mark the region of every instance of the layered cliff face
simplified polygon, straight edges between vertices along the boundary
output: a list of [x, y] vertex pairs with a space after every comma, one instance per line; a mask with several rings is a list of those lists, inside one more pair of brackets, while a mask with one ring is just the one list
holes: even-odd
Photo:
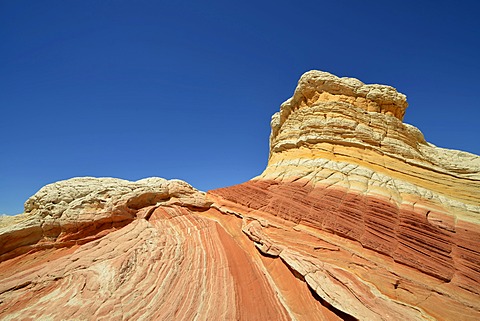
[[366, 85], [354, 78], [339, 78], [326, 72], [312, 71], [302, 76], [292, 98], [286, 101], [272, 118], [269, 161], [264, 173], [248, 182], [204, 193], [181, 181], [152, 178], [134, 182], [115, 179], [78, 178], [46, 186], [26, 202], [24, 215], [0, 220], [0, 318], [7, 320], [41, 317], [57, 320], [139, 319], [174, 320], [480, 320], [480, 157], [468, 153], [438, 148], [426, 142], [418, 129], [402, 122], [407, 105], [406, 97], [390, 86]]
[[[339, 78], [326, 72], [312, 71], [303, 75], [293, 95], [271, 119], [270, 156], [267, 168], [261, 175], [246, 183], [210, 192], [217, 203], [234, 204], [240, 211], [262, 221], [269, 217], [282, 226], [274, 228], [255, 226], [261, 235], [256, 241], [267, 254], [274, 243], [275, 252], [289, 268], [299, 273], [301, 277], [321, 298], [337, 308], [359, 319], [414, 319], [431, 317], [441, 319], [470, 319], [479, 317], [480, 273], [480, 157], [468, 153], [438, 148], [426, 142], [419, 129], [402, 122], [407, 105], [405, 96], [388, 86], [366, 85], [353, 78]], [[287, 238], [278, 229], [292, 233]]]

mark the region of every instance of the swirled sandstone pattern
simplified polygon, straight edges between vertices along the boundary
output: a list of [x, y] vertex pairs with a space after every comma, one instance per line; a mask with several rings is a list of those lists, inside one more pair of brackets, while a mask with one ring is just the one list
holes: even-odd
[[0, 319], [5, 320], [226, 320], [269, 320], [290, 320], [289, 314], [276, 295], [270, 281], [253, 258], [213, 217], [222, 215], [211, 207], [204, 194], [182, 181], [151, 178], [135, 182], [109, 178], [78, 178], [47, 185], [25, 203], [25, 214], [2, 221], [0, 236], [2, 253], [0, 264]]
[[468, 153], [438, 148], [426, 142], [419, 129], [402, 122], [407, 105], [406, 97], [390, 86], [366, 85], [354, 78], [339, 78], [326, 72], [310, 71], [302, 76], [292, 98], [286, 101], [272, 118], [269, 161], [264, 173], [248, 182], [203, 193], [182, 181], [151, 178], [133, 182], [109, 178], [78, 178], [47, 185], [25, 202], [25, 214], [0, 219], [0, 320], [421, 320], [480, 320], [480, 157]]
[[237, 212], [248, 213], [249, 220], [264, 222], [246, 229], [261, 251], [280, 258], [322, 299], [335, 308], [361, 320], [415, 320], [432, 318], [442, 320], [471, 320], [480, 318], [480, 161], [480, 157], [464, 152], [439, 148], [427, 143], [419, 129], [401, 122], [407, 105], [405, 96], [389, 86], [367, 85], [356, 79], [342, 78], [320, 71], [310, 71], [302, 76], [292, 98], [286, 101], [272, 118], [269, 165], [261, 175], [246, 183], [209, 192], [210, 197], [227, 208], [235, 206]]

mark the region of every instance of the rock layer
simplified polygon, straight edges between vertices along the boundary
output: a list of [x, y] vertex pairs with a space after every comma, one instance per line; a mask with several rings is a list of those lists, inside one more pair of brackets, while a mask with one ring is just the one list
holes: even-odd
[[[3, 254], [0, 266], [0, 317], [3, 321], [36, 318], [59, 320], [130, 320], [137, 319], [160, 320], [254, 320], [262, 319], [290, 320], [288, 312], [280, 302], [262, 269], [222, 226], [209, 216], [219, 215], [218, 211], [210, 208], [204, 194], [182, 181], [155, 178], [134, 182], [112, 179], [79, 178], [56, 183], [45, 187], [26, 202], [26, 212], [22, 221], [10, 228], [5, 221], [1, 232], [2, 244], [15, 243], [16, 249], [2, 245]], [[51, 216], [57, 224], [59, 232], [53, 236], [50, 229], [42, 229]], [[38, 225], [43, 232], [33, 233], [31, 238], [24, 235]], [[76, 222], [75, 229], [70, 225]]]
[[206, 203], [205, 196], [186, 183], [178, 180], [167, 181], [161, 178], [150, 178], [134, 182], [111, 178], [98, 178], [83, 177], [57, 182], [46, 186], [26, 201], [24, 214], [13, 217], [4, 217], [0, 224], [0, 261], [33, 250], [54, 247], [68, 246], [81, 242], [87, 242], [103, 236], [111, 231], [122, 227], [133, 221], [138, 210], [146, 206], [158, 204], [187, 204], [191, 207], [204, 207]]
[[438, 148], [426, 142], [420, 131], [402, 121], [407, 106], [406, 97], [390, 86], [366, 85], [354, 78], [339, 78], [326, 72], [312, 71], [303, 75], [292, 98], [286, 101], [272, 118], [268, 167], [261, 175], [245, 183], [204, 193], [181, 181], [153, 178], [132, 182], [116, 179], [78, 178], [47, 185], [25, 203], [25, 214], [0, 219], [0, 319], [100, 320], [480, 320], [480, 157], [468, 153]]
[[[280, 257], [290, 268], [300, 273], [307, 284], [323, 299], [336, 308], [360, 319], [425, 319], [429, 318], [467, 320], [480, 317], [478, 299], [480, 292], [480, 157], [468, 153], [439, 148], [427, 143], [418, 129], [401, 121], [407, 104], [405, 96], [388, 86], [366, 85], [356, 79], [340, 78], [324, 72], [312, 71], [303, 75], [294, 94], [272, 118], [269, 164], [262, 174], [246, 183], [209, 192], [217, 204], [235, 204], [238, 211], [264, 221], [268, 217], [274, 217], [284, 229], [291, 231], [297, 240], [315, 238], [313, 244], [303, 253], [296, 251], [302, 241], [291, 244], [281, 237], [272, 238], [264, 227], [262, 237], [255, 239], [260, 249]], [[316, 251], [315, 242], [328, 242], [328, 253], [335, 258], [333, 268], [325, 271], [325, 262], [331, 259]], [[325, 286], [325, 280], [332, 276], [350, 290], [338, 295], [342, 287]], [[361, 257], [361, 268], [351, 261], [356, 257]], [[339, 254], [343, 250], [349, 253], [346, 258]], [[385, 271], [379, 271], [379, 266], [389, 266]]]

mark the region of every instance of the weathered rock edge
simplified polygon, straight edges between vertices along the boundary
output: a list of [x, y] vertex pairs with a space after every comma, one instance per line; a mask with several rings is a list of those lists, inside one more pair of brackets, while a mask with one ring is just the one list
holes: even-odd
[[45, 186], [25, 202], [25, 212], [19, 215], [11, 217], [7, 216], [0, 218], [0, 262], [27, 252], [53, 247], [55, 248], [85, 243], [103, 236], [110, 231], [120, 228], [135, 220], [138, 210], [147, 206], [176, 205], [197, 209], [208, 208], [209, 204], [206, 200], [205, 193], [194, 188], [186, 182], [174, 179], [170, 180], [156, 177], [146, 178], [133, 182], [121, 179], [110, 178], [79, 177], [53, 183]]
[[317, 149], [319, 144], [326, 143], [342, 146], [350, 146], [373, 151], [381, 155], [387, 155], [418, 167], [433, 171], [473, 180], [480, 181], [480, 157], [471, 153], [437, 147], [427, 142], [419, 128], [402, 122], [407, 105], [406, 96], [390, 86], [371, 84], [366, 85], [358, 79], [345, 77], [340, 78], [327, 72], [312, 70], [302, 75], [292, 97], [282, 104], [279, 111], [272, 116], [271, 125], [269, 165], [278, 159], [274, 156], [283, 152], [300, 148]]

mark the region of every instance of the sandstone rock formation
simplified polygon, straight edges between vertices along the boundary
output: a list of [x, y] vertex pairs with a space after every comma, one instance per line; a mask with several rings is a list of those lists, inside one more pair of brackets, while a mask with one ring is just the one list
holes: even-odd
[[479, 319], [480, 271], [480, 157], [464, 152], [441, 149], [427, 143], [418, 129], [401, 121], [407, 105], [405, 96], [388, 86], [366, 85], [355, 79], [337, 77], [324, 72], [312, 71], [303, 75], [292, 98], [286, 101], [272, 118], [269, 163], [263, 174], [247, 183], [210, 192], [216, 204], [236, 205], [237, 211], [248, 214], [254, 220], [281, 222], [271, 227], [272, 223], [252, 225], [254, 240], [261, 251], [279, 257], [324, 300], [336, 308], [356, 318], [365, 320], [384, 319], [424, 319], [430, 317], [447, 320]]
[[339, 78], [326, 72], [312, 71], [303, 75], [292, 98], [286, 101], [272, 118], [269, 163], [264, 172], [249, 182], [204, 193], [181, 181], [152, 178], [132, 182], [116, 179], [78, 178], [47, 185], [25, 203], [25, 214], [0, 219], [0, 320], [34, 319], [69, 320], [444, 320], [480, 320], [480, 157], [468, 153], [438, 148], [426, 142], [418, 129], [402, 122], [407, 105], [406, 97], [390, 86], [366, 85], [354, 78]]

